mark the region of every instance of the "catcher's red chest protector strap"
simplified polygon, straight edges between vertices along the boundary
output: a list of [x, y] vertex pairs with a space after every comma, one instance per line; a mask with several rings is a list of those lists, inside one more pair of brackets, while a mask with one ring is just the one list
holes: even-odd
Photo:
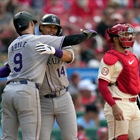
[[123, 68], [120, 74], [117, 79], [117, 84], [119, 89], [123, 92], [128, 94], [137, 95], [140, 91], [140, 87], [139, 72], [138, 61], [135, 55], [132, 53], [128, 51], [124, 54], [125, 53], [120, 53], [114, 50], [109, 50], [111, 51], [108, 51], [105, 55], [103, 59], [104, 61], [107, 65], [111, 65], [115, 64], [118, 60], [122, 63]]

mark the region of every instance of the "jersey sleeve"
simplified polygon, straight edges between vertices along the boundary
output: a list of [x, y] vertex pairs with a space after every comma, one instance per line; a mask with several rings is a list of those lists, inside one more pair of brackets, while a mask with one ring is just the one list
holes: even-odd
[[70, 62], [66, 62], [69, 64], [73, 62], [75, 58], [75, 54], [73, 49], [72, 46], [68, 46], [64, 48], [63, 49], [63, 50], [67, 50], [71, 52], [72, 56], [72, 60]]
[[104, 63], [103, 58], [100, 63], [99, 69], [98, 72], [98, 79], [102, 79], [107, 81], [110, 82], [111, 80], [112, 71], [113, 67], [112, 69], [113, 66], [110, 66]]
[[115, 105], [116, 103], [114, 99], [113, 100], [112, 95], [109, 89], [108, 88], [109, 82], [106, 81], [102, 79], [99, 79], [98, 82], [98, 88], [104, 100], [111, 106]]
[[46, 35], [41, 35], [37, 37], [39, 38], [37, 39], [39, 39], [41, 43], [46, 44], [58, 49], [62, 49], [62, 45], [64, 40], [64, 36], [59, 36], [61, 37], [56, 36]]

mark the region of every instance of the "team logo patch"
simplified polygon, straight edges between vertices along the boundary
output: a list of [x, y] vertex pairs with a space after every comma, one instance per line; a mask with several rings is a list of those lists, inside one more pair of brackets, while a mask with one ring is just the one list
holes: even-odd
[[107, 67], [103, 67], [101, 71], [102, 75], [106, 76], [109, 72], [109, 69]]
[[55, 22], [56, 22], [56, 17], [54, 16], [52, 16], [52, 21]]

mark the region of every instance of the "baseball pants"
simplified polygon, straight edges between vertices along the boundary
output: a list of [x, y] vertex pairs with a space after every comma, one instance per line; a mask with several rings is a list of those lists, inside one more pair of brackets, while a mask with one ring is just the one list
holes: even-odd
[[51, 134], [55, 119], [58, 124], [58, 125], [60, 128], [63, 140], [78, 140], [77, 137], [77, 125], [75, 109], [70, 95], [68, 91], [67, 93], [55, 98], [46, 98], [42, 96], [40, 97], [41, 105], [41, 113], [42, 119], [40, 136], [40, 140], [50, 140]]
[[17, 138], [18, 130], [19, 126], [20, 126], [22, 133], [22, 140], [39, 140], [39, 136], [41, 124], [40, 100], [39, 96], [39, 92], [37, 88], [35, 87], [35, 83], [33, 82], [28, 82], [28, 84], [22, 84], [19, 82], [11, 82], [7, 85], [6, 86], [2, 95], [2, 136], [1, 140], [16, 140]]
[[109, 140], [111, 140], [118, 137], [119, 135], [128, 134], [129, 140], [138, 140], [140, 137], [140, 132], [139, 134], [140, 126], [140, 110], [139, 110], [136, 102], [132, 102], [126, 101], [116, 100], [117, 105], [122, 109], [124, 117], [124, 120], [120, 121], [118, 121], [114, 120], [114, 117], [112, 113], [112, 109], [106, 102], [105, 106], [104, 111], [107, 121], [108, 125], [109, 136]]

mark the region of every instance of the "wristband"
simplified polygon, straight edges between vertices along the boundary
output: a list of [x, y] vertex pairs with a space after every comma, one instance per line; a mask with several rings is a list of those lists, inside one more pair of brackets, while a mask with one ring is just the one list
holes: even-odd
[[59, 58], [62, 58], [63, 54], [63, 51], [59, 49], [55, 49], [54, 57], [55, 56]]

